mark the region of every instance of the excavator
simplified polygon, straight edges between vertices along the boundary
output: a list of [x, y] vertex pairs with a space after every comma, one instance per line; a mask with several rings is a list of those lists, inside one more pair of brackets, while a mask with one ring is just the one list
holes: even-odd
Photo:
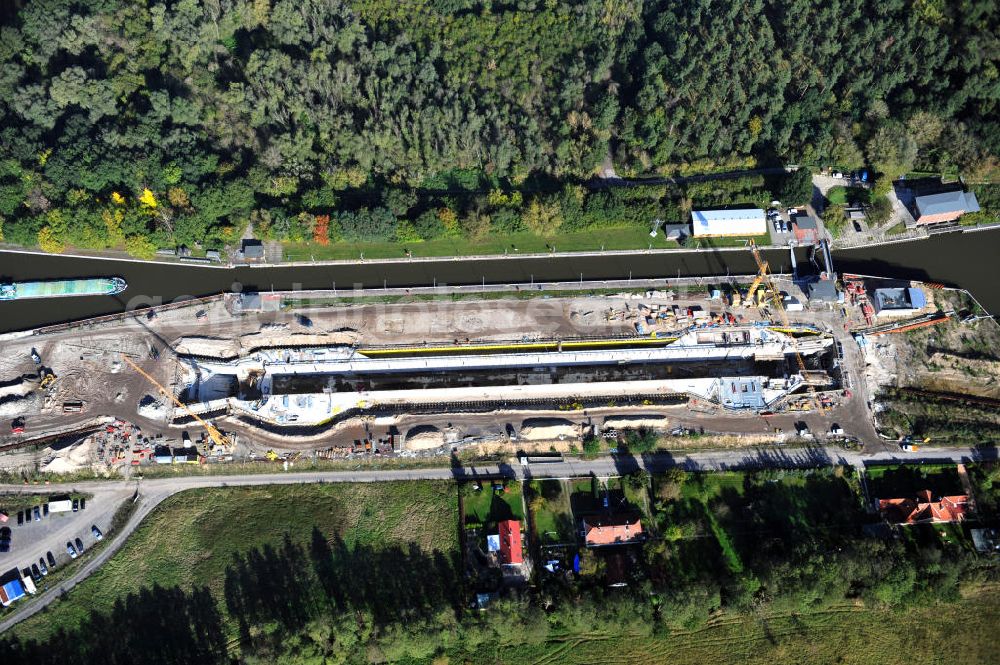
[[225, 450], [232, 450], [233, 444], [231, 440], [223, 434], [213, 425], [207, 422], [195, 413], [155, 379], [141, 368], [130, 358], [122, 353], [122, 357], [129, 366], [134, 370], [158, 388], [160, 393], [170, 399], [189, 416], [197, 422], [204, 428], [210, 439], [214, 444], [221, 447]]

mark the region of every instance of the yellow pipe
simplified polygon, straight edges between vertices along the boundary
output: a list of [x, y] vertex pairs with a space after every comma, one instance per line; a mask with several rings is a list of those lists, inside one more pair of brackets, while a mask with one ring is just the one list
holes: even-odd
[[[367, 356], [380, 356], [395, 355], [464, 353], [469, 352], [549, 350], [554, 351], [559, 348], [559, 342], [539, 342], [535, 343], [519, 343], [496, 345], [476, 345], [458, 346], [454, 345], [433, 347], [412, 347], [388, 349], [359, 349], [358, 353]], [[645, 345], [664, 345], [676, 341], [677, 337], [663, 337], [659, 338], [634, 338], [613, 340], [571, 341], [562, 342], [562, 349], [573, 348]]]

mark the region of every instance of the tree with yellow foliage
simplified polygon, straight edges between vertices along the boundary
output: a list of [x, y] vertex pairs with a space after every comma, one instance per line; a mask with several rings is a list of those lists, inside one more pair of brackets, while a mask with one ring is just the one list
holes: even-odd
[[563, 222], [561, 211], [557, 202], [544, 203], [536, 196], [522, 214], [522, 221], [529, 230], [537, 235], [546, 236], [554, 235]]
[[65, 245], [54, 230], [49, 226], [45, 226], [37, 232], [37, 240], [40, 248], [47, 253], [62, 253], [65, 249]]
[[139, 200], [142, 205], [150, 209], [155, 209], [158, 204], [154, 194], [150, 189], [144, 188]]
[[155, 257], [156, 247], [149, 239], [143, 236], [135, 235], [126, 238], [124, 244], [126, 252], [131, 256], [141, 259], [150, 260]]
[[125, 237], [122, 229], [122, 223], [124, 219], [124, 212], [119, 209], [107, 209], [102, 212], [102, 216], [107, 232], [107, 244], [111, 247], [117, 247], [122, 245], [125, 241]]

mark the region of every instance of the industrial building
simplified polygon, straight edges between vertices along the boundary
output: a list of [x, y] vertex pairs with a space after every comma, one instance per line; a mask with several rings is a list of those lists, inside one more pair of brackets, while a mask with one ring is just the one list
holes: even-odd
[[761, 209], [728, 209], [726, 210], [701, 210], [692, 212], [692, 232], [694, 237], [731, 236], [754, 236], [767, 234], [767, 226], [765, 212]]
[[965, 213], [978, 212], [980, 208], [974, 193], [956, 190], [952, 191], [915, 197], [916, 216], [914, 221], [918, 224], [933, 224], [955, 221]]
[[914, 314], [926, 306], [926, 298], [922, 290], [918, 288], [884, 288], [873, 291], [873, 304], [877, 316], [902, 316]]

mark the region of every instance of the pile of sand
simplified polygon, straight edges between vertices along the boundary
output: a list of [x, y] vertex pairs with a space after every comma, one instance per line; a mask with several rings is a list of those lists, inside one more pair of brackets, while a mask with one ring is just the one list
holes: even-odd
[[240, 347], [238, 343], [230, 339], [199, 336], [185, 336], [177, 340], [174, 348], [177, 353], [183, 355], [197, 355], [210, 357], [227, 358], [239, 355]]
[[408, 431], [405, 437], [404, 442], [405, 447], [410, 450], [423, 450], [441, 447], [445, 444], [445, 439], [444, 435], [438, 428], [431, 425], [421, 425], [412, 428]]
[[38, 392], [32, 392], [23, 397], [11, 397], [4, 400], [0, 405], [0, 418], [13, 418], [28, 414], [36, 413], [43, 407], [43, 401]]
[[662, 429], [668, 427], [668, 419], [664, 416], [652, 414], [636, 414], [638, 415], [617, 416], [605, 418], [604, 429], [637, 429], [641, 428], [656, 429]]
[[42, 455], [51, 456], [48, 462], [42, 465], [40, 470], [44, 472], [61, 474], [74, 472], [89, 466], [94, 459], [96, 450], [96, 440], [92, 437], [88, 437], [81, 442], [55, 450], [51, 448], [46, 448]]
[[523, 421], [519, 436], [526, 440], [542, 441], [547, 440], [562, 440], [568, 438], [577, 438], [580, 434], [579, 426], [567, 420], [558, 418], [534, 418]]

